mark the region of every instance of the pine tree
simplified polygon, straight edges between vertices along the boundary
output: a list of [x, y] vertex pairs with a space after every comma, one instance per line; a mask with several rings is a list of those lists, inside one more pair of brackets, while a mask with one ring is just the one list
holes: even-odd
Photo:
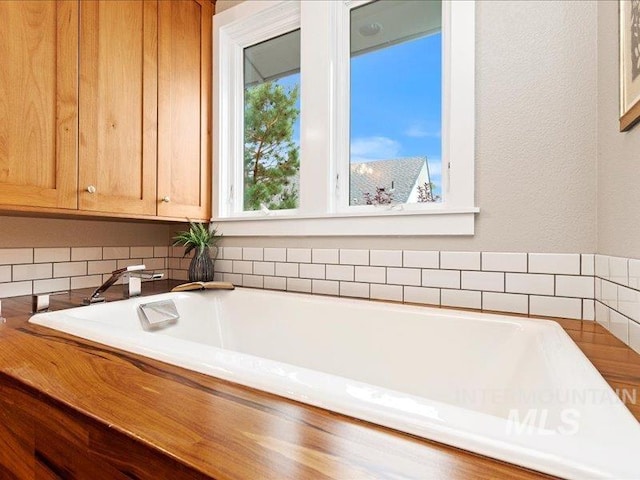
[[288, 88], [273, 82], [267, 82], [245, 89], [244, 190], [244, 210], [259, 210], [262, 203], [272, 210], [294, 208], [298, 206], [297, 176], [299, 169], [299, 147], [293, 140], [293, 128], [299, 114], [296, 104], [299, 93], [298, 87]]

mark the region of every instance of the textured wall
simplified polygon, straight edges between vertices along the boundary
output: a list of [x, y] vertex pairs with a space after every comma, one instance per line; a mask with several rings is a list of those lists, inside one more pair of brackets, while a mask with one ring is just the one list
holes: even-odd
[[[596, 245], [596, 111], [597, 79], [597, 6], [595, 2], [535, 1], [492, 1], [477, 3], [477, 28], [476, 69], [477, 73], [476, 204], [481, 210], [476, 222], [476, 233], [474, 237], [430, 238], [394, 238], [392, 229], [387, 237], [363, 238], [249, 238], [227, 238], [224, 245], [261, 246], [285, 246], [496, 251], [574, 252], [594, 253]], [[238, 2], [220, 0], [217, 5], [218, 12]], [[609, 61], [616, 63], [614, 50]], [[616, 2], [607, 7], [615, 11]]]
[[172, 227], [166, 224], [160, 224], [113, 221], [71, 220], [11, 217], [0, 216], [0, 248], [23, 247], [65, 247], [88, 246], [125, 246], [134, 245], [145, 246], [168, 245], [170, 237], [177, 228]]
[[637, 210], [640, 205], [640, 189], [638, 185], [640, 178], [640, 125], [625, 133], [619, 132], [618, 39], [617, 15], [618, 7], [616, 2], [598, 2], [598, 167], [598, 236], [597, 253], [626, 257], [640, 258], [640, 215]]

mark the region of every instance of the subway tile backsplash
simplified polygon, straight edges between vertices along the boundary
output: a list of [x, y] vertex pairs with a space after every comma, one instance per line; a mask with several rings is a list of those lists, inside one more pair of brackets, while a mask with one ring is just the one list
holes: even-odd
[[[488, 311], [581, 319], [600, 323], [623, 342], [640, 352], [640, 260], [596, 254], [559, 254], [508, 252], [455, 252], [321, 248], [317, 249], [298, 248], [223, 247], [215, 263], [216, 278], [249, 287], [440, 306], [462, 307]], [[0, 298], [71, 289], [95, 287], [105, 280], [113, 269], [140, 263], [146, 264], [148, 269], [164, 273], [167, 278], [186, 282], [190, 258], [183, 258], [183, 247], [154, 246], [106, 247], [0, 248]]]
[[44, 248], [14, 248], [0, 249], [0, 298], [94, 287], [99, 286], [115, 269], [130, 265], [144, 263], [148, 269], [163, 273], [167, 279], [169, 275], [168, 263], [170, 248], [166, 246], [134, 246], [130, 247], [66, 247]]

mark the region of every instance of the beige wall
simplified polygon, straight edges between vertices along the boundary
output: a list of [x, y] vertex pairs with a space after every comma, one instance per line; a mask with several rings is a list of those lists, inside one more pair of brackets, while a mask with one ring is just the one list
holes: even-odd
[[597, 253], [640, 258], [640, 215], [637, 210], [640, 205], [640, 125], [625, 133], [619, 132], [618, 37], [617, 2], [598, 2], [598, 153], [598, 234]]
[[[225, 245], [304, 246], [325, 246], [352, 248], [402, 248], [458, 250], [557, 252], [594, 252], [596, 245], [596, 103], [597, 57], [596, 53], [597, 5], [593, 2], [543, 1], [491, 1], [477, 3], [476, 85], [477, 89], [476, 165], [476, 204], [481, 211], [477, 218], [475, 236], [451, 238], [394, 238], [391, 228], [387, 237], [366, 238], [267, 238], [227, 238]], [[221, 0], [218, 4], [218, 12], [236, 3]], [[611, 57], [615, 62], [615, 50]]]
[[153, 246], [168, 245], [172, 234], [176, 228], [166, 224], [106, 221], [48, 219], [24, 217], [12, 217], [0, 216], [0, 248], [15, 247], [109, 246]]

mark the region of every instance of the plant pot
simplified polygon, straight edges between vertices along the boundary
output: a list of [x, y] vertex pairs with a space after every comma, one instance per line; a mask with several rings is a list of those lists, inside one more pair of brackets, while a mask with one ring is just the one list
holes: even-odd
[[190, 282], [201, 281], [205, 282], [212, 281], [214, 277], [214, 262], [210, 256], [209, 248], [206, 248], [201, 251], [198, 250], [192, 259], [188, 271], [188, 278]]

